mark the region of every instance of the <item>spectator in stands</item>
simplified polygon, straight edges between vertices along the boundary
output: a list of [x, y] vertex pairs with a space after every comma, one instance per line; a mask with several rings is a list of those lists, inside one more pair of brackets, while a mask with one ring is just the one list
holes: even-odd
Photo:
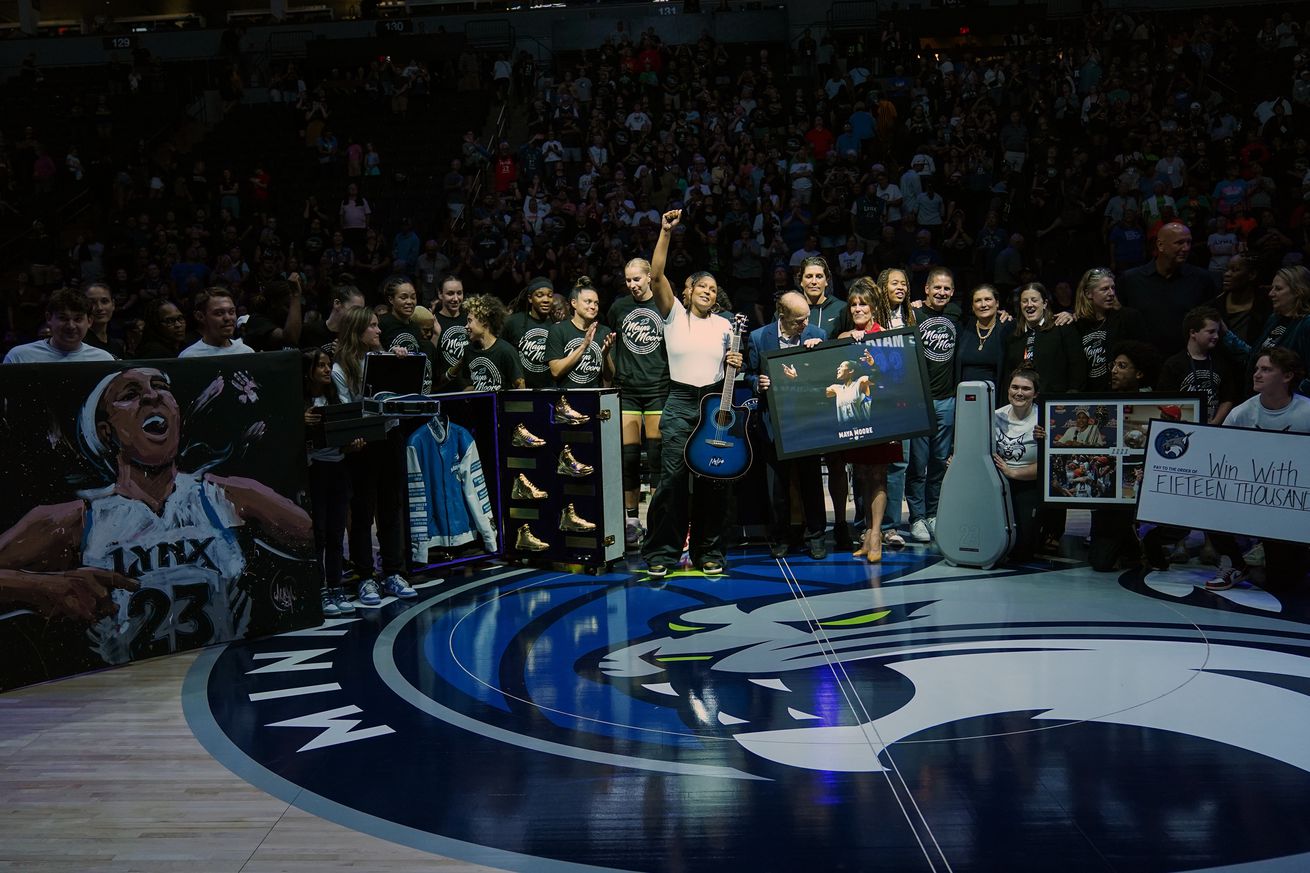
[[115, 303], [109, 286], [101, 282], [94, 282], [86, 286], [85, 293], [89, 303], [91, 324], [84, 340], [87, 344], [107, 351], [116, 358], [124, 357], [123, 345], [121, 341], [110, 336], [110, 329], [115, 313]]
[[104, 361], [114, 360], [114, 356], [105, 350], [87, 344], [83, 341], [91, 326], [90, 305], [86, 295], [75, 289], [62, 289], [52, 294], [46, 308], [48, 338], [15, 347], [6, 354], [3, 363], [8, 364], [59, 362]]
[[186, 328], [186, 317], [175, 304], [167, 300], [155, 300], [147, 307], [144, 322], [144, 333], [133, 357], [140, 359], [161, 358], [176, 358], [185, 346]]
[[212, 287], [199, 293], [194, 299], [194, 316], [201, 338], [178, 353], [180, 358], [205, 357], [253, 353], [253, 349], [234, 336], [237, 322], [237, 306], [230, 290], [220, 287]]
[[402, 219], [401, 228], [394, 236], [392, 244], [392, 268], [398, 273], [408, 273], [416, 267], [422, 247], [421, 241], [414, 229], [412, 220], [407, 217]]
[[365, 241], [365, 232], [368, 227], [372, 210], [368, 200], [360, 195], [358, 185], [352, 182], [348, 185], [346, 195], [339, 206], [339, 225], [344, 240], [351, 249], [357, 252], [362, 251]]
[[298, 347], [303, 326], [302, 305], [302, 289], [297, 281], [274, 280], [261, 284], [249, 302], [250, 315], [243, 327], [242, 340], [255, 351], [270, 351]]

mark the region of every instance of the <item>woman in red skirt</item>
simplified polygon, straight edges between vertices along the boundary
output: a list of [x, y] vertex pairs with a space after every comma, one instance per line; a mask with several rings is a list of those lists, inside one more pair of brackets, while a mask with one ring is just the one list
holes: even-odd
[[[887, 465], [902, 460], [902, 444], [898, 441], [848, 450], [842, 454], [854, 471], [856, 486], [862, 494], [865, 511], [865, 530], [862, 544], [853, 554], [875, 564], [881, 561], [883, 543], [881, 525], [887, 501]], [[880, 331], [891, 322], [891, 304], [875, 283], [867, 277], [861, 277], [851, 284], [847, 298], [847, 310], [842, 314], [836, 337], [862, 342], [868, 334]], [[862, 358], [867, 365], [872, 366], [871, 355], [866, 351]]]

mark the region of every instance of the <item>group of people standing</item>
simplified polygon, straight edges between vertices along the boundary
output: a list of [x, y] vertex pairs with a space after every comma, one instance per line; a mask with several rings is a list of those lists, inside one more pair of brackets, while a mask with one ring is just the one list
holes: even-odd
[[[831, 273], [823, 257], [805, 257], [796, 271], [797, 288], [776, 296], [774, 318], [749, 334], [741, 351], [731, 351], [734, 326], [721, 312], [731, 309], [712, 273], [694, 272], [676, 293], [667, 271], [670, 239], [682, 216], [676, 209], [665, 213], [651, 259], [633, 258], [624, 268], [627, 290], [601, 318], [599, 292], [585, 276], [561, 296], [545, 278], [527, 284], [511, 313], [490, 294], [466, 298], [459, 278], [444, 279], [429, 310], [419, 304], [414, 284], [402, 276], [387, 282], [382, 316], [353, 285], [337, 285], [324, 317], [302, 324], [295, 289], [251, 319], [262, 342], [305, 348], [305, 422], [316, 425], [322, 404], [357, 401], [363, 394], [363, 359], [371, 352], [426, 356], [431, 390], [530, 388], [557, 391], [615, 386], [620, 390], [626, 539], [641, 552], [652, 577], [664, 576], [688, 549], [693, 566], [708, 574], [724, 571], [730, 486], [689, 472], [683, 454], [705, 395], [722, 390], [726, 368], [739, 369], [761, 405], [755, 444], [767, 466], [770, 549], [779, 558], [801, 543], [816, 560], [827, 555], [824, 467], [835, 516], [831, 529], [834, 546], [876, 563], [889, 547], [913, 542], [932, 542], [944, 474], [954, 449], [955, 390], [962, 381], [989, 380], [1006, 403], [996, 412], [994, 462], [1010, 483], [1020, 533], [1014, 557], [1025, 558], [1063, 533], [1063, 513], [1042, 509], [1036, 459], [1042, 438], [1035, 405], [1040, 393], [1162, 390], [1204, 394], [1206, 422], [1308, 431], [1303, 363], [1310, 352], [1310, 270], [1296, 265], [1278, 270], [1266, 295], [1258, 292], [1253, 267], [1240, 255], [1231, 258], [1218, 293], [1209, 274], [1185, 263], [1191, 237], [1182, 225], [1166, 225], [1157, 237], [1157, 259], [1120, 277], [1101, 267], [1087, 270], [1077, 284], [1073, 312], [1056, 312], [1045, 286], [1029, 282], [1008, 293], [988, 283], [972, 288], [962, 308], [951, 270], [936, 266], [926, 274], [923, 300], [910, 302], [910, 273], [895, 267], [848, 283], [845, 301], [830, 295]], [[788, 461], [777, 457], [768, 409], [771, 385], [762, 363], [770, 351], [866, 336], [901, 327], [916, 330], [936, 422], [931, 433], [907, 441]], [[312, 452], [310, 490], [328, 614], [354, 609], [337, 584], [344, 568], [343, 539], [362, 580], [360, 602], [415, 595], [404, 578], [403, 449], [389, 441]], [[82, 292], [59, 292], [50, 299], [49, 338], [12, 350], [5, 362], [111, 359], [113, 352], [94, 346], [96, 317], [104, 314], [103, 288], [92, 286]], [[176, 325], [174, 345], [187, 357], [253, 353], [237, 332], [237, 311], [228, 292], [210, 288], [194, 301], [195, 342], [185, 344], [185, 323]], [[1092, 525], [1092, 565], [1103, 570], [1141, 555], [1130, 517], [1098, 509]], [[871, 385], [846, 366], [827, 391], [838, 405], [854, 406]], [[652, 492], [647, 531], [638, 522], [643, 454]], [[1237, 580], [1245, 568], [1226, 547], [1218, 585]], [[1161, 565], [1160, 534], [1147, 541], [1147, 560]], [[377, 527], [382, 572], [373, 567], [371, 528]], [[799, 499], [800, 530], [791, 528], [793, 494]], [[855, 518], [848, 522], [853, 483]]]

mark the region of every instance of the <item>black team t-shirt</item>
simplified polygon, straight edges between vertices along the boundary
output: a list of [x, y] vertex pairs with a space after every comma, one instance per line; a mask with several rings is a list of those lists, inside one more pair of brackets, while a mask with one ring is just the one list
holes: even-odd
[[441, 331], [437, 344], [442, 356], [444, 366], [448, 368], [454, 366], [464, 359], [465, 352], [469, 342], [467, 327], [467, 316], [462, 314], [457, 316], [448, 316], [438, 311], [434, 314]]
[[953, 398], [955, 389], [954, 360], [959, 339], [961, 311], [957, 304], [951, 302], [940, 312], [925, 306], [917, 312], [917, 325], [922, 351], [926, 362], [930, 392], [934, 400]]
[[505, 340], [499, 338], [488, 348], [484, 349], [475, 343], [469, 343], [465, 353], [464, 365], [461, 369], [461, 377], [476, 391], [498, 391], [515, 388], [518, 380], [522, 378], [522, 372], [517, 351]]
[[1167, 359], [1162, 365], [1156, 386], [1157, 391], [1173, 393], [1180, 392], [1199, 392], [1207, 398], [1203, 421], [1209, 421], [1214, 415], [1219, 405], [1225, 402], [1238, 402], [1242, 399], [1239, 387], [1239, 376], [1235, 367], [1221, 354], [1211, 355], [1205, 360], [1194, 360], [1186, 350]]
[[664, 322], [652, 300], [640, 302], [627, 295], [616, 300], [609, 310], [607, 318], [609, 327], [617, 334], [612, 349], [616, 371], [615, 385], [666, 388], [669, 382], [669, 366], [663, 335]]
[[317, 348], [334, 355], [338, 338], [337, 333], [328, 328], [324, 320], [320, 319], [305, 324], [302, 328], [300, 336], [300, 349], [307, 350]]
[[550, 373], [546, 356], [546, 341], [553, 323], [547, 319], [538, 320], [525, 310], [509, 315], [499, 338], [504, 340], [517, 350], [526, 386], [533, 389], [550, 389], [555, 387], [555, 382]]
[[391, 314], [386, 314], [380, 319], [379, 324], [381, 335], [380, 339], [382, 350], [387, 351], [396, 347], [404, 348], [407, 352], [414, 354], [420, 351], [418, 340], [421, 335], [417, 324], [411, 321], [405, 322]]
[[[608, 327], [598, 324], [592, 343], [575, 366], [560, 379], [555, 381], [556, 387], [566, 390], [602, 387], [603, 363], [601, 351], [605, 337], [611, 332]], [[547, 361], [560, 359], [566, 357], [582, 345], [586, 331], [578, 329], [569, 318], [552, 326], [547, 338], [545, 353]]]

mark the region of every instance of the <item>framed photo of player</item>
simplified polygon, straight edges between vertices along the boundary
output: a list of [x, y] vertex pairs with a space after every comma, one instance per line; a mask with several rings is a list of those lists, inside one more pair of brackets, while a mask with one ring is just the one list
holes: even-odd
[[1201, 394], [1143, 394], [1137, 395], [1056, 395], [1040, 397], [1040, 419], [1046, 431], [1039, 474], [1043, 487], [1043, 498], [1046, 503], [1089, 507], [1135, 505], [1143, 467], [1147, 433], [1152, 420], [1192, 423], [1199, 421], [1205, 402]]
[[927, 387], [926, 367], [918, 350], [918, 336], [912, 328], [874, 334], [859, 343], [846, 340], [824, 343], [809, 349], [803, 347], [769, 352], [762, 365], [770, 380], [768, 403], [778, 457], [784, 459], [897, 441], [930, 433], [935, 426], [935, 415]]
[[297, 500], [306, 486], [300, 355], [295, 351], [200, 359], [19, 365], [0, 366], [0, 498], [0, 652], [0, 690], [189, 649], [312, 626], [323, 620], [310, 517]]

